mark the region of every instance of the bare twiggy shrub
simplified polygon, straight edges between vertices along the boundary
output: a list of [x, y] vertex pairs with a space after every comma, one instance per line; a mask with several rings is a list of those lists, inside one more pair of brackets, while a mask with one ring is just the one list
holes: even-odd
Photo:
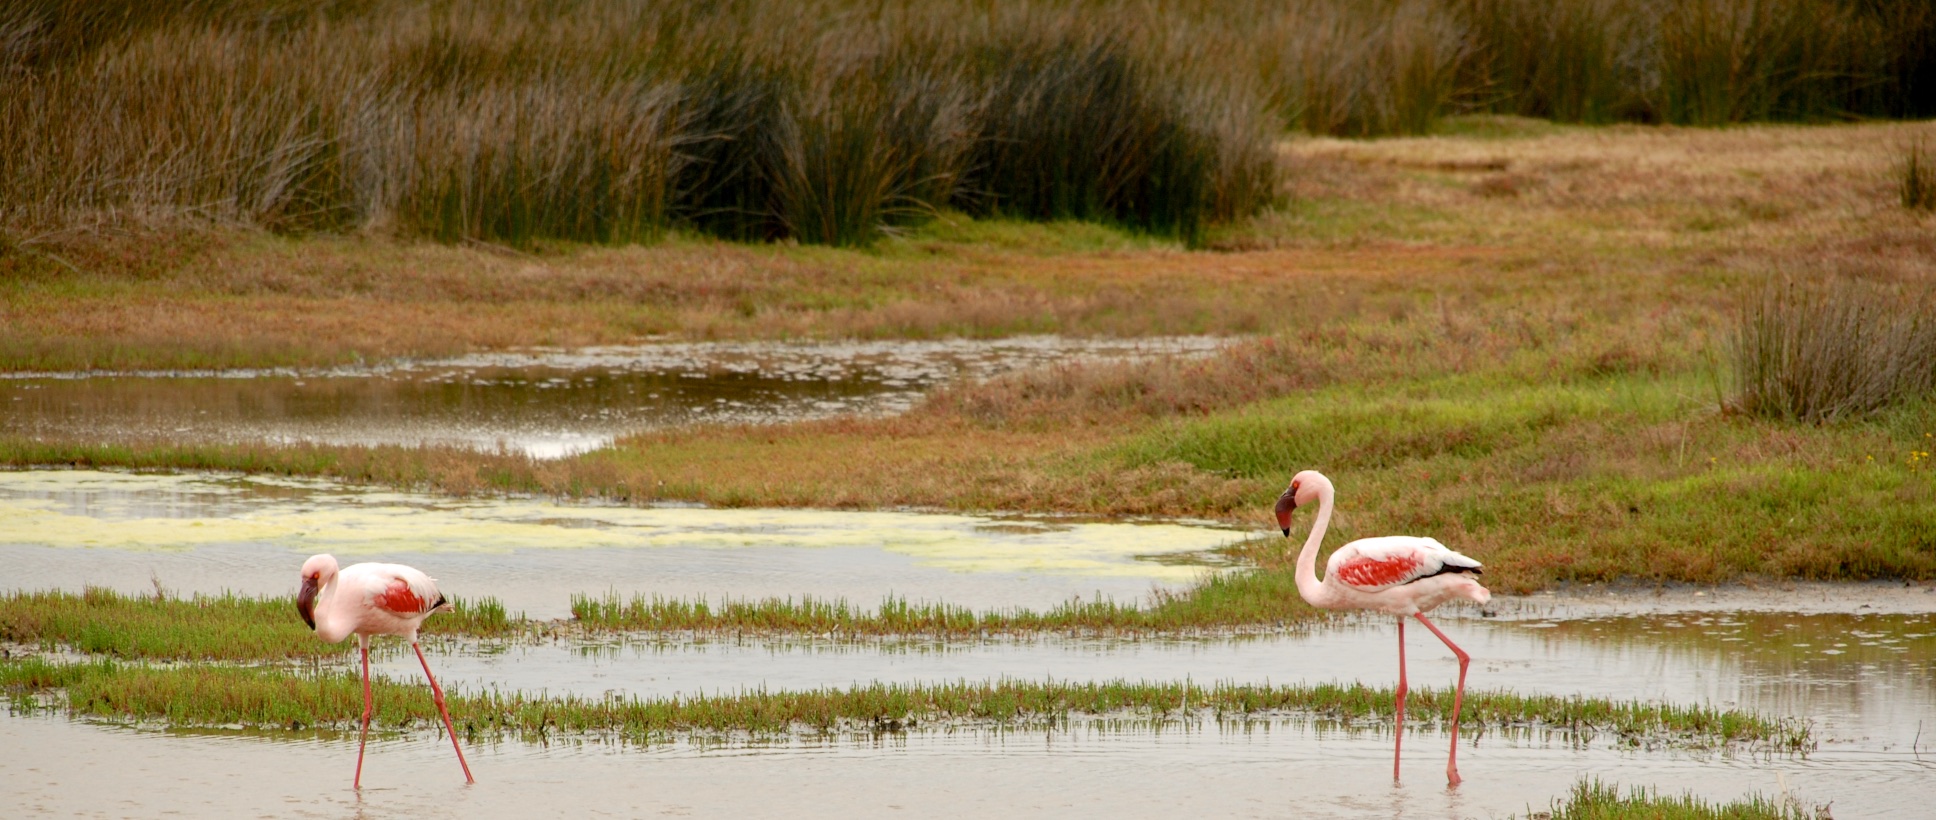
[[1824, 284], [1790, 280], [1773, 286], [1747, 305], [1733, 340], [1734, 392], [1729, 409], [1753, 415], [1819, 423], [1860, 416], [1936, 390], [1936, 293], [1904, 294], [1896, 288], [1848, 279], [1839, 279]]

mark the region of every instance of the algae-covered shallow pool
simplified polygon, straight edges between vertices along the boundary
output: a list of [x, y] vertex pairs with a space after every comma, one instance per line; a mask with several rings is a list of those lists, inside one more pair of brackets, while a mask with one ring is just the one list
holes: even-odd
[[440, 579], [445, 593], [471, 599], [492, 596], [533, 618], [567, 617], [571, 594], [614, 591], [708, 598], [812, 595], [872, 607], [888, 596], [982, 608], [1021, 606], [1043, 608], [1076, 597], [1139, 600], [1156, 587], [1176, 589], [1219, 569], [1192, 561], [1243, 537], [1235, 530], [1173, 522], [1124, 523], [923, 513], [591, 505], [528, 499], [458, 499], [343, 486], [323, 481], [197, 474], [140, 474], [102, 471], [0, 471], [0, 545], [10, 561], [0, 589], [78, 589], [90, 584], [134, 593], [159, 586], [176, 593], [231, 591], [250, 596], [294, 594], [297, 569], [307, 555], [329, 551], [345, 562], [377, 560], [409, 563]]

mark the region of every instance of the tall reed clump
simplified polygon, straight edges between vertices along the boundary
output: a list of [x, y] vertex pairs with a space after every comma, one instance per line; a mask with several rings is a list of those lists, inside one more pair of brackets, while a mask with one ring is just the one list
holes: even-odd
[[1231, 115], [1232, 104], [1213, 90], [1166, 82], [1139, 64], [1130, 49], [1106, 31], [1078, 31], [1056, 37], [983, 45], [975, 63], [987, 96], [977, 120], [970, 177], [957, 201], [970, 213], [1037, 219], [1100, 219], [1157, 234], [1197, 240], [1208, 222], [1254, 211], [1266, 203], [1275, 183], [1268, 143], [1250, 119]]
[[1281, 8], [1260, 8], [1255, 60], [1269, 100], [1287, 123], [1306, 132], [1347, 136], [1424, 133], [1457, 107], [1461, 69], [1472, 55], [1468, 28], [1447, 3], [1430, 0], [1410, 0], [1357, 4], [1307, 0]]
[[1646, 50], [1658, 39], [1647, 28], [1648, 16], [1635, 13], [1635, 4], [1621, 0], [1570, 0], [1566, 2], [1461, 0], [1455, 5], [1474, 45], [1471, 57], [1460, 68], [1459, 90], [1466, 104], [1480, 110], [1592, 124], [1649, 117], [1644, 100]]
[[1912, 210], [1929, 211], [1936, 210], [1936, 165], [1926, 153], [1922, 144], [1918, 142], [1907, 149], [1899, 165], [1898, 174], [1898, 190], [1902, 205]]
[[1241, 0], [1205, 1], [1194, 12], [1227, 20], [1217, 35], [1245, 51], [1275, 111], [1290, 125], [1312, 132], [1351, 136], [1424, 132], [1443, 114], [1465, 112], [1505, 113], [1584, 123], [1635, 121], [1706, 125], [1759, 120], [1823, 120], [1847, 116], [1924, 117], [1936, 110], [1936, 11], [1926, 4], [1832, 0], [1702, 0], [1665, 4], [1639, 0], [1380, 0], [1372, 2], [1313, 0], [1288, 4]]
[[0, 225], [57, 225], [104, 214], [214, 219], [288, 232], [375, 229], [445, 241], [479, 240], [524, 245], [547, 239], [604, 243], [648, 241], [675, 227], [732, 239], [858, 245], [947, 207], [1036, 219], [1098, 219], [1194, 241], [1208, 223], [1241, 217], [1267, 204], [1277, 180], [1261, 115], [1200, 72], [1155, 73], [1153, 46], [1114, 42], [1103, 23], [1063, 22], [1059, 39], [1040, 36], [1034, 13], [949, 5], [887, 13], [832, 0], [785, 8], [749, 0], [701, 10], [670, 5], [518, 0], [426, 7], [390, 1], [289, 9], [269, 1], [181, 2], [126, 15], [86, 15], [34, 4], [0, 12], [0, 58], [12, 92], [0, 101]]
[[1729, 408], [1750, 415], [1818, 423], [1855, 417], [1936, 391], [1936, 293], [1906, 294], [1886, 286], [1844, 279], [1821, 284], [1790, 281], [1772, 286], [1743, 310], [1732, 344], [1734, 389]]

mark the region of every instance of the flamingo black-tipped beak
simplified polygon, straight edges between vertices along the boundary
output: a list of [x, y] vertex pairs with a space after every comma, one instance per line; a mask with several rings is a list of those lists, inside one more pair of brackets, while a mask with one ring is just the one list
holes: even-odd
[[314, 610], [315, 599], [320, 587], [319, 577], [309, 576], [303, 579], [303, 584], [296, 600], [296, 608], [307, 625], [313, 630], [315, 629]]
[[1277, 521], [1283, 533], [1287, 538], [1290, 534], [1290, 521], [1292, 512], [1296, 509], [1297, 503], [1295, 499], [1295, 488], [1285, 490], [1276, 503], [1274, 511]]

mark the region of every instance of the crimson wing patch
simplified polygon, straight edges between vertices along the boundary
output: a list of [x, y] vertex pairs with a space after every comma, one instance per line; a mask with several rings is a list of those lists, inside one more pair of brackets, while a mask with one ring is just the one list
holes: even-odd
[[375, 597], [374, 603], [382, 609], [399, 615], [412, 616], [422, 614], [427, 608], [423, 599], [417, 595], [402, 578], [392, 579], [383, 593]]
[[1421, 562], [1414, 557], [1406, 556], [1384, 561], [1365, 558], [1349, 561], [1335, 570], [1343, 582], [1352, 586], [1370, 588], [1390, 586], [1407, 582], [1417, 577]]

